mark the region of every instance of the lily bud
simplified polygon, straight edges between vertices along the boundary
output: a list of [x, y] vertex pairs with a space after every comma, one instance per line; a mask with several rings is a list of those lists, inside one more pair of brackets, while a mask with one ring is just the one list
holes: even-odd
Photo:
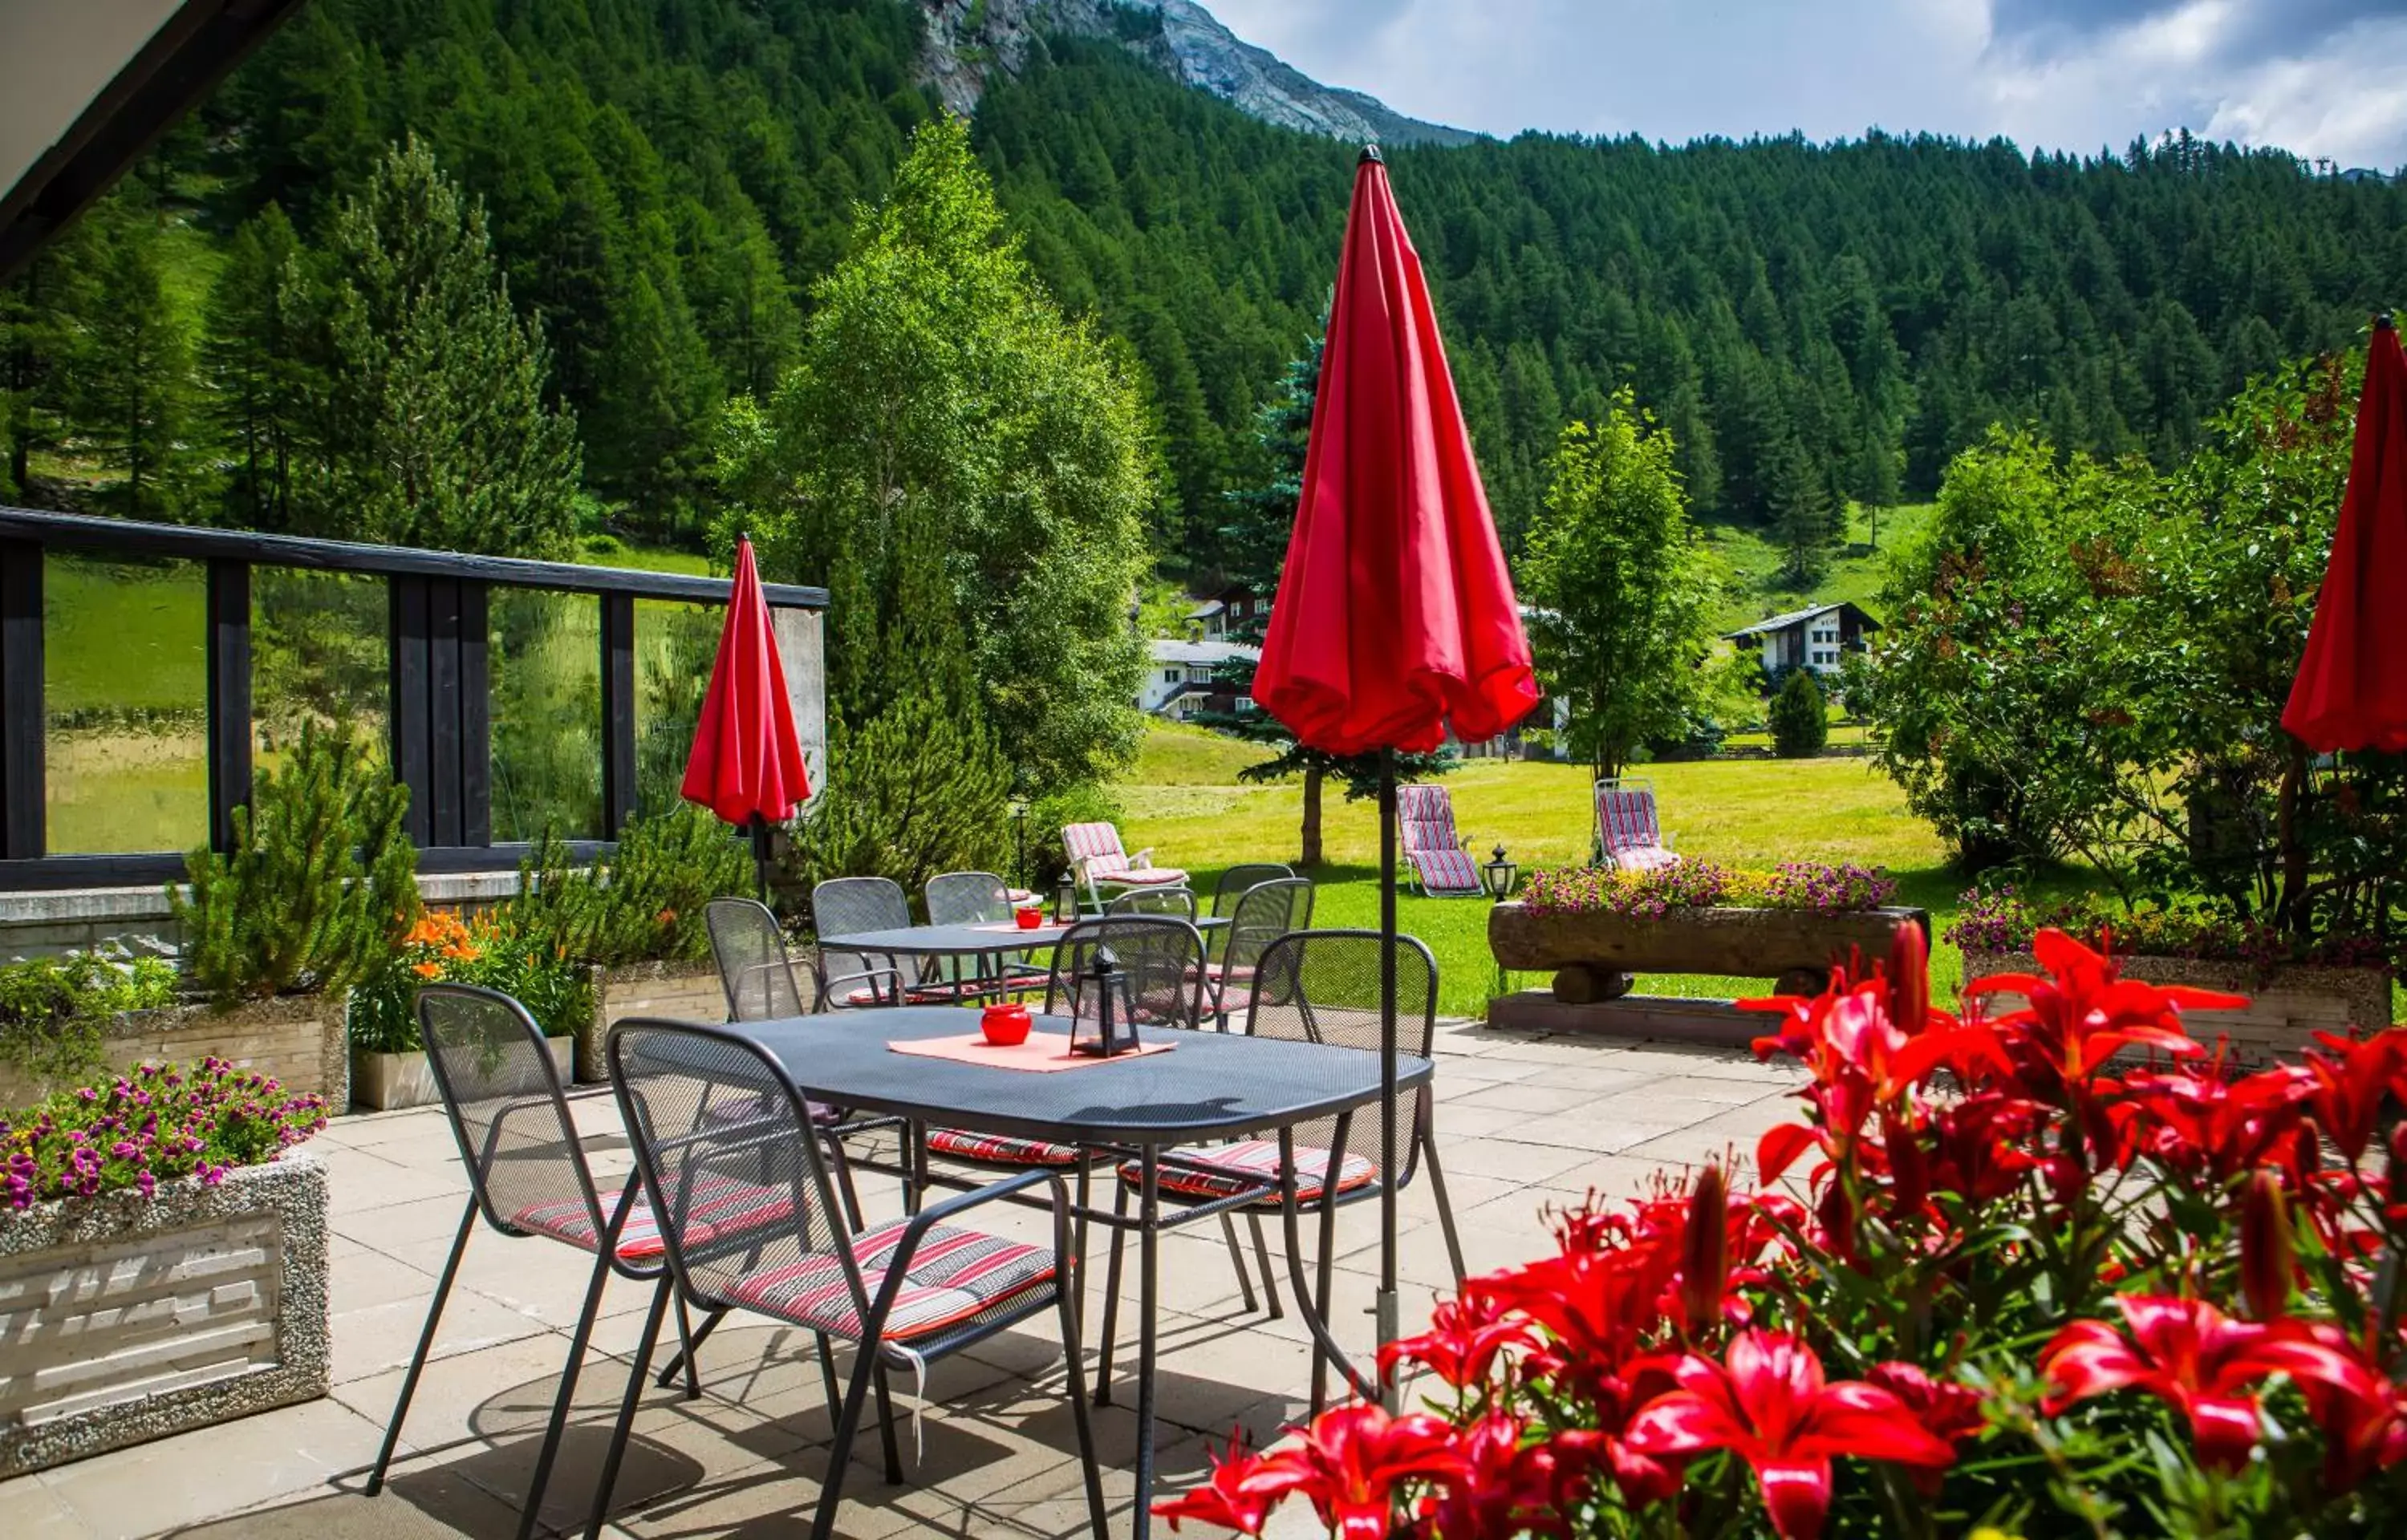
[[1719, 1321], [1728, 1270], [1727, 1193], [1724, 1176], [1717, 1166], [1707, 1166], [1691, 1195], [1683, 1241], [1679, 1301], [1686, 1322], [1691, 1333], [1705, 1330]]
[[1900, 925], [1893, 931], [1886, 970], [1891, 1024], [1909, 1037], [1920, 1035], [1927, 1026], [1930, 1005], [1927, 940], [1919, 924], [1910, 922]]
[[2286, 1312], [2294, 1272], [2292, 1234], [2285, 1196], [2277, 1180], [2270, 1171], [2259, 1170], [2250, 1178], [2243, 1194], [2241, 1219], [2241, 1266], [2243, 1289], [2252, 1319], [2261, 1323], [2280, 1320]]

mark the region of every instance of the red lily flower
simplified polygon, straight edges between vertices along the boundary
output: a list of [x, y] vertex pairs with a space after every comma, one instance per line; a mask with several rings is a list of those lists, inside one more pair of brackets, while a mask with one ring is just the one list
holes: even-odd
[[2246, 997], [2179, 986], [2159, 986], [2121, 979], [2116, 962], [2052, 927], [2037, 933], [2032, 949], [2050, 976], [2007, 974], [1973, 981], [1962, 992], [1968, 998], [2015, 992], [2026, 996], [2029, 1006], [1999, 1019], [2016, 1067], [2036, 1094], [2051, 1094], [2087, 1081], [2117, 1053], [2129, 1046], [2155, 1049], [2176, 1057], [2194, 1056], [2205, 1051], [2180, 1027], [2180, 1011], [2197, 1009], [2241, 1009]]
[[1495, 1295], [1477, 1279], [1467, 1282], [1460, 1296], [1439, 1303], [1432, 1310], [1430, 1331], [1381, 1346], [1377, 1357], [1382, 1378], [1391, 1378], [1400, 1360], [1420, 1363], [1451, 1388], [1461, 1389], [1485, 1382], [1497, 1357], [1506, 1348], [1528, 1348], [1531, 1343], [1531, 1327], [1523, 1321], [1504, 1318]]
[[1942, 1469], [1955, 1458], [1952, 1448], [1923, 1426], [1892, 1392], [1863, 1382], [1824, 1383], [1822, 1365], [1810, 1348], [1785, 1335], [1749, 1330], [1733, 1338], [1723, 1363], [1691, 1353], [1673, 1370], [1680, 1387], [1650, 1403], [1631, 1424], [1629, 1446], [1638, 1453], [1683, 1459], [1716, 1449], [1730, 1449], [1754, 1468], [1774, 1531], [1785, 1540], [1810, 1540], [1820, 1533], [1831, 1497], [1831, 1460], [1841, 1454]]
[[1171, 1499], [1154, 1504], [1152, 1514], [1167, 1519], [1175, 1533], [1184, 1519], [1194, 1519], [1248, 1535], [1258, 1535], [1282, 1493], [1256, 1490], [1263, 1458], [1245, 1449], [1241, 1433], [1232, 1435], [1225, 1454], [1212, 1455], [1212, 1472], [1206, 1483]]
[[2324, 1378], [2340, 1372], [2327, 1348], [2261, 1323], [2234, 1321], [2204, 1301], [2126, 1294], [2116, 1297], [2129, 1337], [2099, 1321], [2069, 1323], [2042, 1352], [2041, 1370], [2051, 1385], [2042, 1407], [2051, 1417], [2074, 1403], [2126, 1387], [2142, 1389], [2172, 1406], [2188, 1419], [2201, 1464], [2229, 1473], [2243, 1467], [2259, 1434], [2259, 1414], [2255, 1386], [2277, 1372], [2301, 1378]]
[[2323, 1374], [2298, 1377], [2298, 1382], [2326, 1445], [2325, 1481], [2334, 1493], [2351, 1491], [2378, 1470], [2388, 1469], [2407, 1458], [2407, 1388], [2390, 1379], [2359, 1346], [2347, 1340], [2335, 1326], [2320, 1325], [2307, 1328], [2314, 1343], [2332, 1355]]
[[1467, 1465], [1454, 1444], [1454, 1429], [1440, 1417], [1417, 1412], [1392, 1417], [1377, 1405], [1346, 1405], [1325, 1411], [1305, 1430], [1300, 1442], [1261, 1456], [1255, 1474], [1242, 1483], [1246, 1492], [1265, 1494], [1275, 1502], [1291, 1492], [1303, 1492], [1338, 1540], [1388, 1540], [1400, 1487], [1416, 1479], [1448, 1483], [1462, 1476]]
[[2208, 1175], [2220, 1184], [2272, 1164], [2287, 1167], [2298, 1150], [2291, 1137], [2300, 1123], [2313, 1084], [2303, 1072], [2285, 1067], [2227, 1082], [2212, 1067], [2201, 1072], [2134, 1073], [2120, 1081], [2124, 1099], [2107, 1110], [2125, 1158], [2143, 1153], [2179, 1172]]
[[[1875, 1364], [1867, 1374], [1866, 1382], [1891, 1392], [1928, 1433], [1951, 1447], [1983, 1430], [1987, 1424], [1979, 1393], [1954, 1379], [1935, 1378], [1918, 1366], [1899, 1361]], [[1928, 1496], [1938, 1496], [1943, 1477], [1936, 1470], [1920, 1470], [1914, 1475], [1916, 1488]]]
[[1585, 1446], [1558, 1435], [1525, 1444], [1526, 1428], [1519, 1419], [1504, 1413], [1490, 1413], [1464, 1432], [1458, 1445], [1466, 1467], [1460, 1478], [1421, 1500], [1415, 1533], [1443, 1540], [1513, 1540], [1523, 1535], [1560, 1536], [1570, 1533], [1565, 1514], [1580, 1500], [1587, 1487]]
[[2402, 1067], [2402, 1049], [2407, 1049], [2407, 1034], [2393, 1030], [2360, 1039], [2320, 1032], [2314, 1035], [2321, 1047], [2304, 1054], [2305, 1067], [2314, 1083], [2312, 1109], [2317, 1125], [2353, 1166], [2360, 1163], [2377, 1127], [2381, 1109]]
[[2279, 1181], [2271, 1171], [2260, 1170], [2251, 1177], [2243, 1190], [2241, 1209], [2241, 1271], [2243, 1293], [2251, 1318], [2263, 1323], [2277, 1321], [2286, 1316], [2295, 1274], [2293, 1240], [2286, 1202]]
[[1692, 1332], [1707, 1330], [1720, 1320], [1729, 1269], [1730, 1219], [1725, 1180], [1718, 1166], [1709, 1165], [1698, 1180], [1685, 1221], [1678, 1301], [1686, 1325]]

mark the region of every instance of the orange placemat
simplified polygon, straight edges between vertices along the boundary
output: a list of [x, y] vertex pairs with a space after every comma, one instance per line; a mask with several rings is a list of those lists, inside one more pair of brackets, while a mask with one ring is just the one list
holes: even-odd
[[1022, 1043], [1006, 1048], [989, 1043], [980, 1033], [935, 1038], [889, 1040], [890, 1052], [1028, 1072], [1056, 1072], [1106, 1064], [1172, 1051], [1175, 1043], [1157, 1040], [1144, 1041], [1134, 1050], [1125, 1050], [1110, 1058], [1070, 1053], [1066, 1033], [1033, 1033]]

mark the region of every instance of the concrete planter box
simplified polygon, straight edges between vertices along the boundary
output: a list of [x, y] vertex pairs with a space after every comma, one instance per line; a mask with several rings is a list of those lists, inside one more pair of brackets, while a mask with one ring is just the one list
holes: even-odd
[[[357, 1104], [381, 1111], [436, 1104], [441, 1099], [426, 1052], [384, 1053], [354, 1047], [350, 1055], [351, 1093]], [[573, 1042], [567, 1038], [553, 1038], [544, 1041], [557, 1073], [566, 1084], [573, 1064]], [[530, 1073], [533, 1069], [532, 1050], [522, 1043], [511, 1043], [506, 1052]]]
[[[2296, 1054], [2311, 1044], [2314, 1031], [2346, 1033], [2353, 1024], [2375, 1031], [2391, 1024], [2391, 978], [2381, 968], [2297, 965], [2260, 968], [2252, 964], [2132, 954], [2117, 960], [2124, 976], [2157, 984], [2181, 984], [2248, 996], [2252, 1004], [2243, 1010], [2185, 1012], [2184, 1028], [2207, 1046], [2227, 1036], [2240, 1061], [2257, 1063]], [[1964, 981], [2002, 973], [2045, 973], [2032, 954], [1964, 952]], [[1990, 996], [1992, 1012], [2015, 1009], [2026, 1003], [2020, 995]]]
[[1820, 990], [1832, 963], [1859, 949], [1870, 958], [1885, 955], [1896, 928], [1907, 923], [1929, 926], [1926, 911], [1899, 907], [1831, 915], [1787, 910], [1724, 908], [1674, 910], [1659, 919], [1599, 912], [1533, 913], [1518, 901], [1495, 905], [1489, 920], [1490, 947], [1502, 968], [1519, 970], [1554, 970], [1553, 996], [1564, 1004], [1591, 1004], [1627, 995], [1638, 973], [1685, 973], [1773, 978], [1783, 992], [1809, 993]]
[[[203, 1004], [122, 1013], [102, 1027], [102, 1055], [109, 1069], [125, 1070], [146, 1062], [190, 1062], [213, 1055], [243, 1069], [274, 1077], [289, 1093], [325, 1095], [330, 1109], [339, 1112], [349, 1105], [345, 996], [319, 994], [249, 1002], [224, 1011]], [[64, 1085], [0, 1064], [0, 1109], [30, 1106]]]
[[726, 999], [717, 969], [712, 965], [677, 962], [649, 962], [592, 969], [593, 1016], [576, 1035], [575, 1070], [577, 1082], [601, 1083], [608, 1079], [604, 1047], [609, 1028], [624, 1018], [639, 1016], [714, 1024], [726, 1020]]
[[232, 1171], [214, 1188], [192, 1179], [163, 1184], [152, 1200], [127, 1192], [0, 1213], [0, 1477], [11, 1476], [326, 1394], [329, 1381], [327, 1184], [324, 1169], [304, 1151], [291, 1151], [273, 1164]]

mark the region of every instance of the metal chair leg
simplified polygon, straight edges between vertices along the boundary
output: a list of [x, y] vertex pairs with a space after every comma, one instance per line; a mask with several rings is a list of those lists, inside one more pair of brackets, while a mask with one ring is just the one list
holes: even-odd
[[1275, 1272], [1270, 1259], [1260, 1212], [1248, 1211], [1247, 1218], [1267, 1305], [1267, 1318], [1274, 1320], [1283, 1319], [1283, 1310]]
[[874, 1385], [879, 1420], [885, 1480], [889, 1486], [900, 1485], [904, 1479], [895, 1431], [889, 1374], [881, 1357], [874, 1370]]
[[598, 1540], [608, 1514], [610, 1502], [661, 1327], [675, 1283], [665, 1274], [655, 1291], [605, 1458], [586, 1533], [586, 1540]]
[[[610, 1270], [608, 1252], [597, 1252], [592, 1276], [572, 1338], [556, 1397], [526, 1492], [517, 1540], [530, 1540], [569, 1414], [593, 1322]], [[641, 1385], [642, 1373], [639, 1368], [630, 1388]]]
[[[1097, 1382], [1093, 1401], [1096, 1406], [1111, 1406], [1112, 1356], [1116, 1331], [1126, 1232], [1124, 1223], [1114, 1223], [1107, 1271]], [[1127, 1185], [1114, 1173], [1115, 1221], [1124, 1221], [1127, 1213]]]
[[1249, 1264], [1239, 1241], [1232, 1215], [1225, 1211], [1219, 1216], [1224, 1237], [1240, 1287], [1243, 1307], [1248, 1314], [1257, 1311], [1259, 1306], [1252, 1281]]
[[1423, 1133], [1422, 1156], [1428, 1167], [1442, 1230], [1458, 1290], [1466, 1279], [1467, 1268], [1433, 1137], [1426, 1128]]
[[684, 1302], [681, 1296], [677, 1300], [680, 1335], [683, 1342], [680, 1350], [658, 1373], [655, 1382], [660, 1388], [666, 1388], [683, 1372], [693, 1366], [689, 1375], [689, 1401], [698, 1396], [698, 1384], [692, 1376], [699, 1375], [695, 1356], [726, 1313], [724, 1309], [713, 1309], [705, 1313], [699, 1327], [688, 1334]]
[[840, 1138], [830, 1136], [824, 1142], [829, 1150], [839, 1197], [852, 1229], [857, 1232], [862, 1227], [862, 1208], [855, 1186], [849, 1162]]
[[379, 1493], [400, 1437], [406, 1415], [420, 1377], [466, 1245], [478, 1217], [477, 1206], [473, 1194], [464, 1209], [453, 1243], [441, 1274], [419, 1341], [404, 1380], [377, 1458], [364, 1489], [368, 1496]]
[[840, 1412], [842, 1394], [833, 1361], [833, 1343], [824, 1332], [814, 1331], [813, 1335], [820, 1367], [828, 1411], [832, 1429]]
[[[1083, 1287], [1082, 1275], [1065, 1270], [1057, 1275], [1056, 1294], [1065, 1358], [1066, 1388], [1074, 1417], [1090, 1525], [1095, 1540], [1108, 1540], [1106, 1514], [1083, 1372], [1079, 1305], [1074, 1300], [1077, 1290]], [[1061, 1233], [1063, 1228], [1057, 1212], [1056, 1239], [1057, 1250], [1065, 1238]], [[1083, 1217], [1078, 1225], [1083, 1241]]]
[[812, 1531], [812, 1540], [831, 1540], [844, 1481], [849, 1466], [851, 1447], [876, 1368], [876, 1353], [873, 1344], [864, 1344], [838, 1413], [822, 1485], [822, 1491]]

